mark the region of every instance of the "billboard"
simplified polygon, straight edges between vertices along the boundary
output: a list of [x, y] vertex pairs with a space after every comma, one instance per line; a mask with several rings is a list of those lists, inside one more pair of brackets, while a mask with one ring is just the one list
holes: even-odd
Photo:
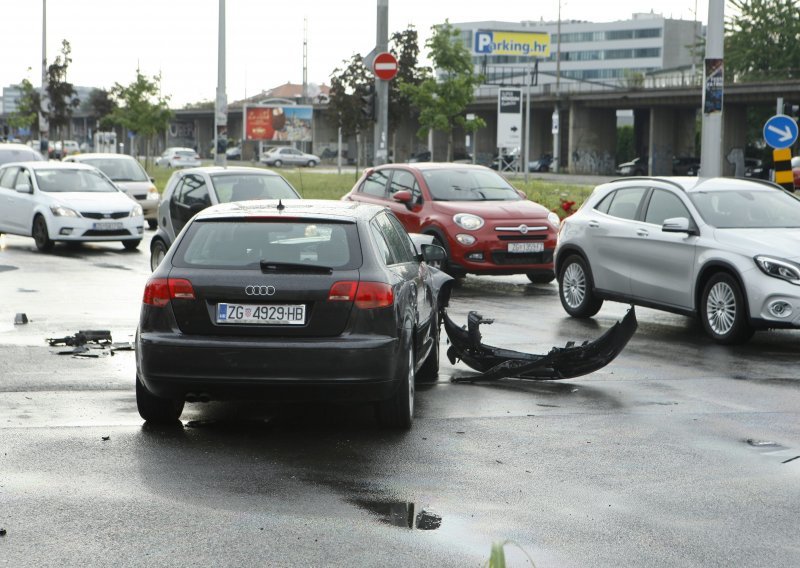
[[497, 148], [517, 148], [521, 146], [522, 113], [522, 90], [514, 88], [499, 88], [498, 94]]
[[275, 141], [312, 142], [312, 126], [313, 108], [309, 106], [281, 105], [260, 105], [258, 106], [245, 106], [243, 111], [244, 115], [244, 131], [246, 140], [257, 141]]
[[474, 34], [473, 51], [475, 55], [499, 55], [537, 57], [550, 57], [550, 36], [548, 32], [522, 32], [478, 30]]

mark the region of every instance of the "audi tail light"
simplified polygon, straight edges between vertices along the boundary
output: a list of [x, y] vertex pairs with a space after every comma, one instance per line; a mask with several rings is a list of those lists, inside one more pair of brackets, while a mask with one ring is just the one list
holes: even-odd
[[356, 307], [363, 309], [370, 309], [388, 307], [393, 305], [393, 289], [389, 284], [378, 282], [369, 282], [341, 281], [332, 285], [329, 294], [328, 301], [344, 301], [355, 302]]
[[177, 299], [194, 300], [195, 298], [193, 287], [190, 281], [186, 279], [166, 278], [156, 278], [148, 281], [145, 287], [143, 298], [143, 303], [157, 307], [162, 307], [168, 304], [170, 300]]

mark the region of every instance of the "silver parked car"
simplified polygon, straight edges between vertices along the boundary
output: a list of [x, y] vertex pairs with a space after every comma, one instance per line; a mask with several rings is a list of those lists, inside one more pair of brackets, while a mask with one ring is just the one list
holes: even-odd
[[201, 163], [199, 156], [195, 150], [191, 148], [181, 147], [172, 147], [166, 149], [155, 161], [155, 165], [172, 168], [200, 167]]
[[279, 167], [283, 165], [290, 165], [314, 167], [320, 163], [320, 158], [315, 155], [302, 152], [292, 147], [281, 146], [279, 147], [274, 147], [262, 154], [260, 161], [269, 166]]
[[134, 157], [123, 154], [87, 153], [69, 156], [63, 161], [88, 164], [98, 169], [108, 176], [114, 184], [138, 202], [142, 207], [146, 221], [151, 229], [155, 229], [157, 225], [157, 211], [160, 195], [154, 183], [154, 179], [150, 177], [139, 162]]
[[296, 199], [301, 197], [287, 180], [278, 174], [262, 168], [244, 167], [222, 167], [209, 166], [175, 171], [168, 181], [158, 207], [158, 229], [150, 243], [152, 271], [158, 266], [176, 237], [191, 218], [200, 211], [212, 205], [229, 202], [264, 199]]
[[756, 329], [800, 328], [800, 199], [770, 182], [744, 179], [677, 177], [620, 179], [597, 187], [578, 212], [562, 221], [555, 259], [561, 305], [573, 317], [592, 317], [607, 299], [698, 317], [708, 335], [721, 344], [745, 343]]

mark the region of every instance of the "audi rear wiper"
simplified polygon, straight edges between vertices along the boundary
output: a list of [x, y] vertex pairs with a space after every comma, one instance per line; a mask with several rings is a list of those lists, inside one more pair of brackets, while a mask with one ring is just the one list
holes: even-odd
[[304, 272], [316, 274], [332, 274], [332, 268], [324, 266], [299, 263], [279, 262], [264, 260], [260, 260], [260, 267], [263, 272]]

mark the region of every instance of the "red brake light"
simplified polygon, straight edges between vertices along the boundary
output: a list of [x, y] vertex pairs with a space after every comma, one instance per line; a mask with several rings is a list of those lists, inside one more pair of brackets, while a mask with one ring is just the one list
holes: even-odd
[[195, 296], [191, 282], [185, 279], [172, 279], [156, 278], [148, 281], [145, 287], [143, 299], [143, 303], [157, 307], [162, 307], [168, 304], [171, 299], [181, 299], [194, 300]]
[[164, 307], [169, 301], [169, 289], [167, 279], [158, 278], [149, 280], [146, 284], [144, 292], [143, 303], [157, 307]]
[[391, 286], [385, 283], [371, 282], [361, 282], [358, 286], [355, 301], [357, 307], [363, 309], [369, 309], [387, 307], [393, 305], [393, 290]]
[[329, 292], [329, 301], [348, 301], [352, 302], [355, 298], [358, 282], [352, 281], [340, 281], [342, 282], [337, 282], [332, 285]]

